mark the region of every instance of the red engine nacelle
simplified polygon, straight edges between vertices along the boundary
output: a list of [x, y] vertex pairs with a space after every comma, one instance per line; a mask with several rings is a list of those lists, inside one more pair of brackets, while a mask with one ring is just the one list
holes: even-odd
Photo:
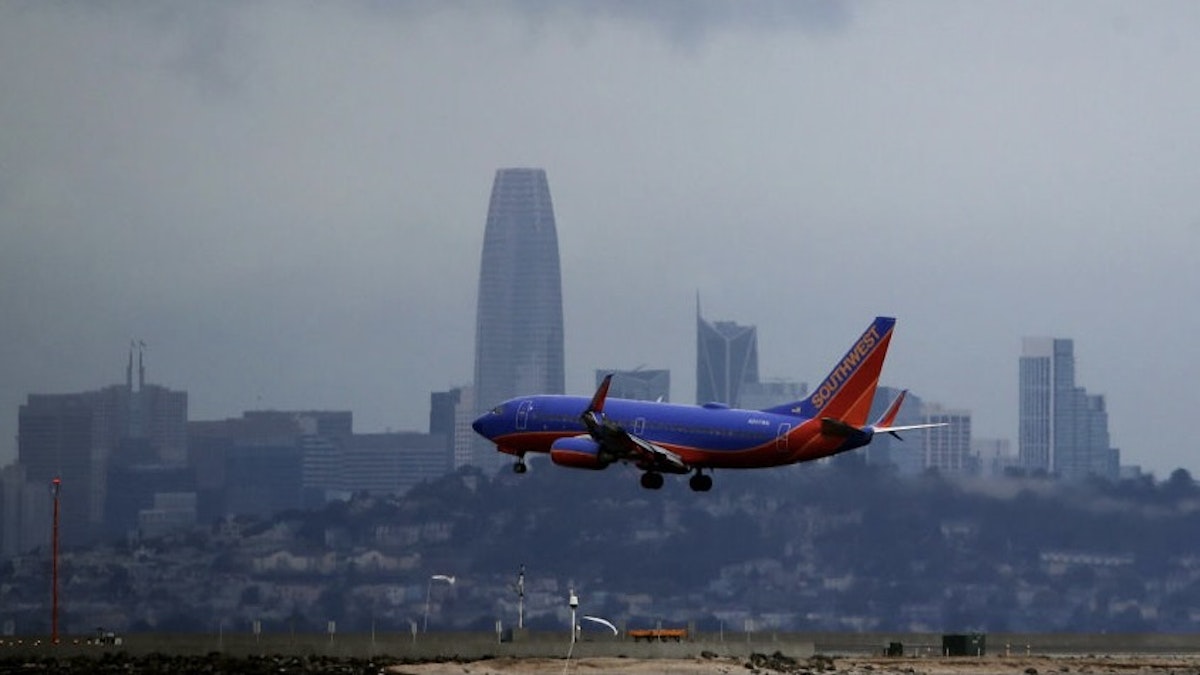
[[597, 470], [604, 469], [612, 462], [601, 456], [600, 447], [598, 443], [589, 437], [583, 436], [557, 439], [551, 446], [550, 455], [551, 459], [555, 464], [566, 467]]

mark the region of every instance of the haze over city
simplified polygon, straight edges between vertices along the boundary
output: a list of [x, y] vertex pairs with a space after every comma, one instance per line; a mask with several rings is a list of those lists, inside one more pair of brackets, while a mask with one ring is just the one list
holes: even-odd
[[492, 174], [499, 166], [544, 166], [553, 196], [562, 265], [568, 393], [590, 393], [595, 368], [670, 368], [673, 401], [694, 399], [696, 293], [707, 317], [757, 325], [761, 374], [814, 383], [875, 314], [899, 317], [882, 384], [910, 388], [925, 400], [971, 410], [975, 437], [1017, 439], [1017, 363], [1023, 335], [1073, 338], [1079, 384], [1107, 398], [1111, 436], [1123, 460], [1165, 477], [1176, 467], [1199, 470], [1194, 440], [1179, 435], [1200, 403], [1195, 303], [1200, 247], [1200, 136], [1197, 132], [1200, 6], [1183, 2], [778, 3], [754, 2], [551, 3], [514, 1], [498, 3], [3, 3], [0, 10], [0, 385], [0, 465], [14, 459], [18, 408], [27, 394], [84, 391], [122, 381], [129, 340], [145, 340], [149, 380], [189, 393], [189, 417], [211, 420], [263, 408], [352, 410], [357, 431], [426, 428], [430, 392], [471, 381], [479, 257]]

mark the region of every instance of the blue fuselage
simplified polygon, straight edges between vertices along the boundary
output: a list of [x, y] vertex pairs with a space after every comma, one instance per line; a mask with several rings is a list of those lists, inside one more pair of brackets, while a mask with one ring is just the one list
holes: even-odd
[[[806, 455], [819, 448], [806, 448], [820, 422], [790, 415], [715, 406], [698, 406], [608, 398], [604, 408], [606, 418], [632, 434], [676, 453], [691, 466], [721, 468], [773, 466], [814, 458]], [[531, 396], [509, 400], [475, 420], [473, 429], [495, 443], [499, 451], [519, 456], [529, 452], [549, 452], [554, 441], [587, 433], [580, 416], [590, 403], [588, 398], [574, 396]], [[852, 439], [839, 439], [835, 444], [822, 443], [820, 456], [866, 444], [862, 442], [847, 444]]]

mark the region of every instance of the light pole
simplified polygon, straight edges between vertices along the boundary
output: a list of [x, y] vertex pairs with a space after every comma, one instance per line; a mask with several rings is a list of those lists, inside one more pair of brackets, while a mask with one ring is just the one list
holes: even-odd
[[524, 601], [524, 587], [525, 567], [523, 563], [519, 569], [518, 580], [516, 586], [518, 597], [518, 629], [523, 629]]
[[430, 607], [432, 583], [436, 580], [446, 582], [452, 586], [455, 582], [455, 577], [450, 575], [436, 574], [430, 577], [427, 587], [427, 597], [426, 601], [423, 628], [422, 632], [427, 632], [428, 624], [428, 619]]
[[572, 646], [577, 640], [577, 628], [576, 613], [579, 603], [578, 597], [572, 587], [569, 591], [569, 596], [568, 600], [571, 611], [571, 640]]

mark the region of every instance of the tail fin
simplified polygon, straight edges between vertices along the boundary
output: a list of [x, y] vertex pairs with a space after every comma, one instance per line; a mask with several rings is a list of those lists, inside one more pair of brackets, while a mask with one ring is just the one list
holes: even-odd
[[889, 317], [877, 317], [809, 397], [800, 401], [768, 409], [766, 412], [793, 415], [809, 418], [828, 417], [859, 427], [866, 424], [896, 319]]

